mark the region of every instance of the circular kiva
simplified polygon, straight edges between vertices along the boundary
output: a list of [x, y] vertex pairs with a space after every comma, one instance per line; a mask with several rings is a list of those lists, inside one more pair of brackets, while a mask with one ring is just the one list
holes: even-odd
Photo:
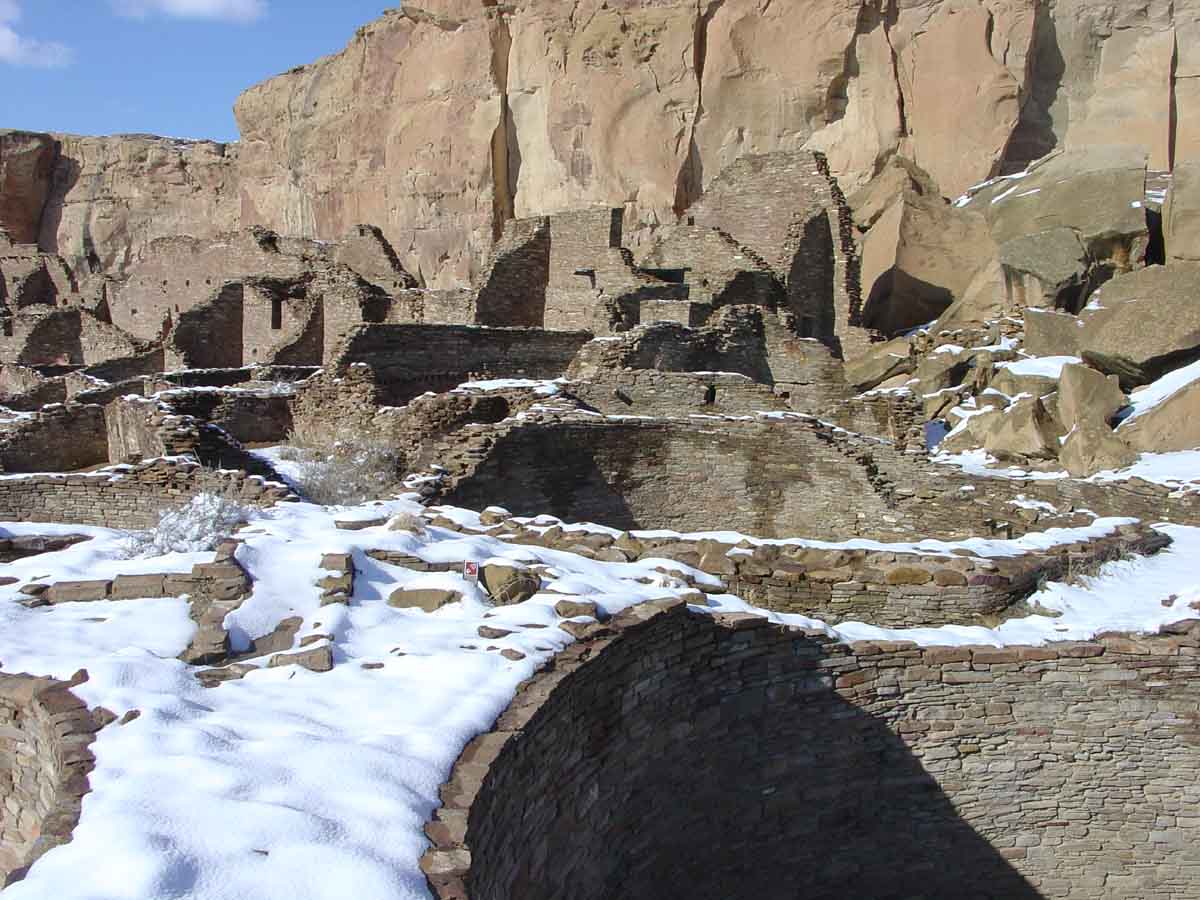
[[442, 791], [444, 806], [426, 829], [434, 845], [422, 862], [435, 897], [478, 900], [736, 898], [997, 898], [1197, 898], [1200, 774], [1200, 622], [1182, 623], [1155, 637], [1110, 637], [1038, 648], [925, 648], [899, 643], [836, 643], [822, 633], [780, 626], [750, 615], [714, 616], [667, 604], [636, 607], [568, 650], [525, 685], [493, 730], [469, 744]]
[[87, 676], [82, 672], [70, 683], [22, 675], [0, 675], [0, 886], [19, 880], [31, 864], [47, 851], [68, 841], [80, 815], [82, 799], [89, 789], [88, 776], [95, 764], [90, 747], [100, 723], [69, 689]]

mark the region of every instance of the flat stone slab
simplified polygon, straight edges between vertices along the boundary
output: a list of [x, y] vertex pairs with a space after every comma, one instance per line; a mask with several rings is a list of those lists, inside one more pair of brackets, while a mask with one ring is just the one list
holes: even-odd
[[89, 581], [67, 581], [57, 583], [50, 587], [45, 596], [53, 604], [73, 602], [93, 602], [106, 600], [110, 598], [113, 582], [108, 580], [93, 580]]

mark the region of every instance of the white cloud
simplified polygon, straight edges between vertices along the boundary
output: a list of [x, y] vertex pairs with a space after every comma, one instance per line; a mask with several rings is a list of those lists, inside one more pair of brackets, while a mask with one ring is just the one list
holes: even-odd
[[42, 41], [26, 37], [20, 34], [15, 27], [21, 17], [21, 11], [18, 0], [0, 0], [0, 63], [19, 66], [46, 68], [53, 68], [68, 65], [72, 59], [72, 50], [61, 43]]
[[[144, 18], [155, 13], [177, 18], [249, 23], [256, 21], [266, 14], [268, 0], [111, 0], [118, 14], [136, 18]], [[0, 0], [2, 5], [6, 0]]]

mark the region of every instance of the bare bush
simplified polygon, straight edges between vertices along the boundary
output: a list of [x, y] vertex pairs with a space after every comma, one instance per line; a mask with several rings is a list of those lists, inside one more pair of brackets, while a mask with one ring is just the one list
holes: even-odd
[[210, 551], [249, 520], [252, 511], [232, 496], [213, 493], [203, 493], [195, 496], [183, 506], [162, 512], [157, 526], [151, 529], [129, 533], [124, 543], [124, 555], [128, 558], [150, 558], [174, 552], [187, 553]]
[[369, 440], [327, 442], [305, 440], [293, 433], [289, 438], [289, 446], [279, 454], [284, 459], [298, 463], [298, 472], [294, 479], [301, 492], [311, 501], [323, 505], [353, 505], [393, 495], [403, 490], [400, 474], [403, 459], [393, 448], [379, 441]]

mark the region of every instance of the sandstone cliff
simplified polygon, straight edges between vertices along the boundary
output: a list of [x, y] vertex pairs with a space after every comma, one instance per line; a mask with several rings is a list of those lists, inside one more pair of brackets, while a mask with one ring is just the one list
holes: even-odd
[[[423, 0], [361, 28], [344, 51], [257, 85], [235, 107], [244, 140], [237, 147], [146, 138], [60, 138], [53, 179], [38, 228], [42, 250], [60, 253], [76, 268], [119, 272], [152, 238], [172, 234], [205, 236], [240, 226], [263, 225], [285, 234], [333, 240], [361, 222], [380, 226], [407, 268], [429, 287], [460, 286], [478, 274], [505, 220], [591, 205], [624, 206], [629, 230], [673, 221], [723, 168], [745, 155], [807, 147], [824, 151], [847, 192], [867, 183], [897, 153], [916, 162], [949, 198], [993, 174], [1015, 170], [1055, 148], [1120, 143], [1147, 153], [1151, 170], [1167, 170], [1197, 146], [1200, 0], [761, 0], [520, 0], [503, 6], [477, 0]], [[6, 183], [4, 194], [21, 197], [0, 219], [28, 217], [38, 203], [38, 184], [13, 195]]]
[[359, 32], [345, 52], [257, 86], [236, 107], [244, 138], [241, 185], [245, 220], [317, 237], [334, 237], [358, 219], [381, 224], [408, 267], [431, 284], [457, 283], [474, 271], [500, 216], [542, 214], [591, 204], [626, 205], [627, 221], [644, 225], [672, 221], [725, 166], [744, 155], [808, 146], [828, 152], [835, 171], [849, 189], [867, 181], [893, 153], [903, 152], [930, 173], [947, 196], [1065, 145], [1131, 143], [1149, 153], [1151, 169], [1164, 169], [1193, 146], [1190, 36], [1196, 29], [1200, 3], [1156, 0], [1135, 4], [1106, 0], [829, 0], [777, 3], [770, 0], [628, 0], [624, 2], [527, 0], [503, 8], [459, 0], [426, 0], [427, 11], [393, 12]]

